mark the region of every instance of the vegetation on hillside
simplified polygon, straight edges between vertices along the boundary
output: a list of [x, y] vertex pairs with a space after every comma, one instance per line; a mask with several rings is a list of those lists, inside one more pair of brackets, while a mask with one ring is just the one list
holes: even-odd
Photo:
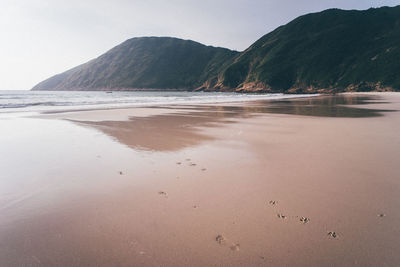
[[365, 11], [331, 9], [321, 12], [302, 16], [262, 37], [247, 49], [241, 53], [222, 48], [207, 46], [192, 41], [166, 37], [144, 37], [127, 40], [96, 59], [44, 81], [35, 86], [33, 90], [85, 90], [118, 89], [140, 89], [144, 88], [161, 89], [245, 91], [290, 92], [290, 93], [388, 90], [400, 90], [400, 6], [365, 10]]

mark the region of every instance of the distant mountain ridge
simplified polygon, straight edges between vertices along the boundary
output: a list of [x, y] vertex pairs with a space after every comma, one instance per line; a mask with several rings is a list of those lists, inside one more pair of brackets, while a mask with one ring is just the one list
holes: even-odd
[[135, 88], [170, 89], [179, 89], [194, 88], [199, 86], [211, 77], [217, 75], [221, 68], [230, 62], [238, 52], [227, 49], [208, 46], [192, 41], [168, 37], [143, 37], [130, 39], [115, 47], [99, 57], [84, 64], [48, 79], [35, 86], [32, 90], [104, 90], [117, 89], [121, 90]]
[[52, 77], [36, 85], [32, 90], [120, 90], [143, 89], [168, 89], [220, 91], [271, 92], [304, 93], [352, 91], [395, 91], [400, 89], [400, 6], [369, 9], [364, 11], [331, 9], [302, 16], [262, 37], [247, 49], [241, 53], [227, 49], [203, 45], [193, 41], [167, 37], [145, 37], [129, 39], [94, 60]]

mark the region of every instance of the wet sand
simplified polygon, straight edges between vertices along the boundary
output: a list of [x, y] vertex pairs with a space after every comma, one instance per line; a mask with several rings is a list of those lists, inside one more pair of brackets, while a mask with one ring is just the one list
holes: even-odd
[[0, 118], [1, 131], [0, 140], [0, 266], [398, 266], [400, 262], [400, 209], [400, 111], [400, 93], [354, 94], [268, 102], [264, 101], [229, 104], [185, 106], [167, 106], [150, 108], [45, 114], [31, 118]]

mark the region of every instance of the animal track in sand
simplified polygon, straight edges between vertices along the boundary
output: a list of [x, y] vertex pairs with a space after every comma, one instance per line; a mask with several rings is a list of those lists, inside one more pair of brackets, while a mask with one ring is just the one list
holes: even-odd
[[[196, 166], [197, 166], [197, 164], [193, 162], [192, 161], [190, 158], [188, 158], [184, 160], [188, 163], [188, 166], [193, 166], [191, 167]], [[183, 163], [181, 162], [176, 162], [177, 165], [181, 165]], [[205, 171], [206, 169], [207, 168], [202, 168], [201, 171]]]
[[309, 218], [301, 216], [303, 217], [300, 218], [300, 222], [302, 222], [304, 224], [308, 223], [310, 220]]
[[167, 198], [168, 197], [167, 193], [163, 191], [159, 191], [158, 194], [161, 195], [165, 196]]
[[230, 246], [230, 249], [233, 251], [239, 251], [240, 249], [240, 244], [238, 243], [236, 244], [232, 244], [234, 245]]
[[278, 213], [277, 216], [278, 218], [285, 219], [287, 218], [287, 216], [280, 213]]
[[221, 235], [217, 235], [216, 239], [215, 237], [217, 243], [221, 244], [225, 244], [225, 238]]
[[270, 200], [269, 203], [270, 205], [274, 206], [279, 202], [272, 200]]
[[[227, 243], [227, 239], [223, 236], [219, 234], [220, 235], [217, 235], [215, 239], [218, 244], [222, 245], [226, 245]], [[240, 244], [238, 243], [233, 243], [228, 247], [233, 251], [239, 251], [240, 249]]]
[[[298, 218], [300, 217], [298, 216], [291, 216], [285, 215], [281, 213], [277, 213], [277, 217], [281, 219]], [[305, 224], [309, 222], [310, 220], [310, 218], [302, 216], [301, 216], [299, 220], [301, 223]], [[278, 201], [274, 200], [270, 200], [268, 203], [272, 206], [273, 206], [277, 205]]]
[[336, 232], [334, 232], [330, 231], [329, 233], [328, 231], [328, 236], [332, 237], [333, 238], [337, 238], [337, 236]]

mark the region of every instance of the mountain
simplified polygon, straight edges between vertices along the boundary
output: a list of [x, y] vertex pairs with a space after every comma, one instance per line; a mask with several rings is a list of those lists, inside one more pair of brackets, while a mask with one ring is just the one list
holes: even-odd
[[196, 90], [287, 92], [291, 93], [388, 90], [400, 90], [400, 6], [392, 7], [372, 8], [364, 11], [331, 9], [302, 16], [262, 37], [247, 49], [240, 53], [226, 49], [207, 46], [191, 41], [163, 37], [133, 38], [123, 43], [96, 59], [63, 73], [50, 78], [35, 86], [32, 90], [65, 90], [80, 89], [86, 90], [144, 88], [165, 89], [170, 88]]
[[400, 6], [392, 8], [386, 7], [363, 11], [331, 9], [318, 13], [310, 14], [300, 17], [264, 36], [239, 55], [219, 76], [218, 82], [209, 86], [215, 88], [237, 88], [237, 90], [255, 90], [301, 92], [313, 91], [348, 90], [367, 90], [400, 88]]
[[239, 52], [208, 46], [193, 41], [167, 37], [142, 37], [127, 40], [94, 60], [52, 77], [36, 85], [32, 90], [108, 90], [112, 89], [123, 90], [135, 88], [172, 89], [195, 89], [211, 77], [217, 75], [223, 66], [229, 63]]

